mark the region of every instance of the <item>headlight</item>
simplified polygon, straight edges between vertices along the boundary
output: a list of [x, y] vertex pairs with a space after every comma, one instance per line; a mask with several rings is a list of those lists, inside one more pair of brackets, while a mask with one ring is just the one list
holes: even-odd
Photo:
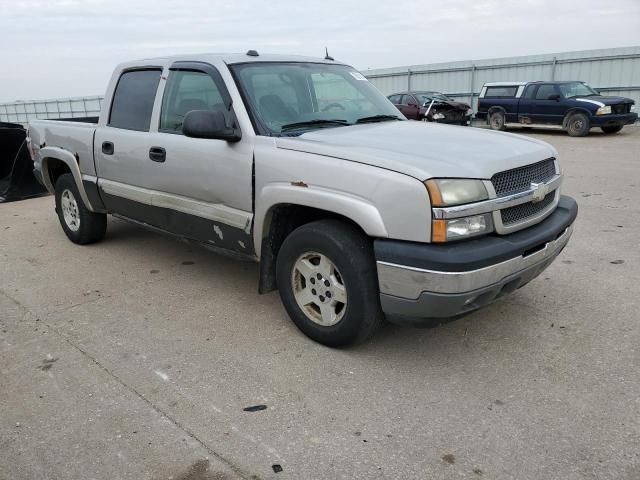
[[634, 111], [636, 106], [634, 103], [632, 106], [631, 104], [630, 111]]
[[466, 217], [451, 219], [434, 219], [432, 223], [432, 241], [440, 243], [467, 238], [488, 233], [493, 230], [491, 213]]
[[611, 114], [612, 110], [611, 111], [611, 106], [604, 106], [599, 108], [598, 108], [596, 112], [596, 115], [600, 115]]
[[434, 113], [432, 117], [434, 119], [441, 119], [445, 118], [445, 115], [440, 113]]
[[469, 108], [469, 109], [466, 110], [465, 115], [465, 116], [469, 116], [473, 115], [473, 110]]
[[483, 182], [481, 180], [465, 179], [432, 179], [425, 182], [427, 188], [431, 199], [432, 206], [437, 207], [451, 206], [476, 202], [488, 199], [488, 194]]

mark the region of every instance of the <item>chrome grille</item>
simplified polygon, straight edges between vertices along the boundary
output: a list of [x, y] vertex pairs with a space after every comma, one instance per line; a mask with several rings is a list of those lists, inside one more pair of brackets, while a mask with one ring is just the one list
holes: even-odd
[[520, 192], [529, 190], [531, 187], [531, 183], [541, 183], [546, 182], [552, 178], [556, 172], [554, 158], [550, 158], [540, 162], [509, 170], [497, 173], [490, 179], [498, 197], [509, 195]]
[[526, 220], [544, 210], [553, 203], [555, 195], [555, 191], [547, 194], [542, 201], [537, 203], [529, 202], [503, 209], [500, 212], [503, 225], [508, 226]]

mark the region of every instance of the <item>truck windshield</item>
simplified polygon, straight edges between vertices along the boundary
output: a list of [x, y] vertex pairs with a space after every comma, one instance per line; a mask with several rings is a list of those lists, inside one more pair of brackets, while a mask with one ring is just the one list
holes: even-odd
[[327, 128], [335, 128], [353, 124], [364, 118], [366, 122], [381, 121], [405, 120], [393, 104], [385, 97], [361, 74], [349, 66], [318, 63], [301, 63], [257, 62], [230, 66], [251, 116], [260, 134], [267, 135], [299, 135], [310, 129]]
[[558, 84], [559, 88], [564, 98], [580, 97], [587, 96], [597, 96], [600, 94], [587, 84], [580, 82], [573, 82], [575, 83]]

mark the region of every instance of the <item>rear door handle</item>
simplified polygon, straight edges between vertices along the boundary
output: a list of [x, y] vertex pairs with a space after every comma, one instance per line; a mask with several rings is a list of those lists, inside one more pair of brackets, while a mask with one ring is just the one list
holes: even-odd
[[106, 141], [102, 143], [102, 153], [106, 155], [112, 155], [114, 152], [114, 144], [111, 142]]
[[152, 161], [159, 162], [165, 162], [166, 158], [166, 152], [164, 148], [160, 147], [151, 147], [149, 151], [149, 157]]

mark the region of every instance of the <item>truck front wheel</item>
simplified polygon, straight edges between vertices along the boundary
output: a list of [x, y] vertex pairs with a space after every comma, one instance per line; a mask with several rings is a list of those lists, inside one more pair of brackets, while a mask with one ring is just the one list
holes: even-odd
[[567, 123], [567, 131], [570, 136], [576, 137], [580, 137], [585, 136], [589, 133], [590, 127], [590, 123], [589, 119], [586, 114], [580, 113], [574, 113], [568, 118]]
[[59, 220], [64, 231], [68, 238], [73, 242], [79, 244], [86, 244], [93, 243], [102, 239], [106, 233], [107, 223], [106, 214], [95, 213], [88, 210], [83, 202], [78, 190], [72, 174], [63, 174], [57, 180], [55, 184], [55, 192], [56, 210]]
[[380, 306], [376, 266], [370, 239], [353, 226], [338, 220], [322, 220], [306, 224], [293, 231], [284, 241], [277, 256], [276, 279], [282, 302], [290, 317], [300, 330], [315, 341], [331, 347], [338, 347], [360, 342], [370, 337], [382, 323], [383, 315]]

